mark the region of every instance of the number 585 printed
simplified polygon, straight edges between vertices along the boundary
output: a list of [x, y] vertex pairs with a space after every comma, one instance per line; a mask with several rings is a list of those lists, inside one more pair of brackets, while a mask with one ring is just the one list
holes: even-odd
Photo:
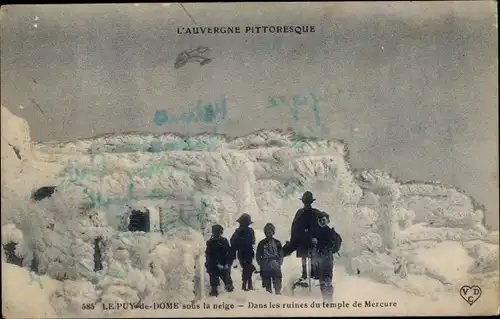
[[84, 303], [86, 304], [82, 304], [82, 310], [93, 310], [95, 309], [95, 305], [90, 303]]

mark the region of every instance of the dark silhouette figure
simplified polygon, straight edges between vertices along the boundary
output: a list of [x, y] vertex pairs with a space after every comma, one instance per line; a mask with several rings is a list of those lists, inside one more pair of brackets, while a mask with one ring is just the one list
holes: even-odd
[[226, 291], [231, 292], [234, 290], [233, 284], [231, 276], [232, 252], [228, 240], [222, 236], [223, 232], [223, 227], [220, 225], [212, 225], [212, 237], [207, 241], [205, 255], [206, 259], [205, 266], [210, 278], [210, 285], [211, 287], [210, 296], [218, 296], [218, 288], [221, 278], [225, 286]]
[[237, 257], [238, 260], [242, 268], [242, 290], [246, 291], [249, 290], [253, 290], [252, 275], [256, 269], [253, 263], [254, 256], [255, 256], [253, 247], [255, 244], [255, 235], [254, 231], [250, 226], [252, 223], [251, 216], [245, 213], [240, 216], [237, 221], [240, 225], [239, 227], [234, 233], [231, 238], [231, 246], [233, 250], [233, 258]]
[[312, 207], [312, 204], [315, 200], [312, 193], [310, 191], [306, 191], [303, 195], [301, 199], [304, 205], [304, 207], [298, 210], [295, 215], [291, 228], [291, 241], [286, 243], [284, 248], [285, 256], [289, 255], [294, 251], [296, 251], [296, 256], [302, 259], [302, 278], [305, 279], [308, 277], [307, 270], [307, 257], [311, 258], [311, 253], [314, 246], [314, 240], [317, 235], [317, 231], [318, 227], [317, 218], [320, 211]]
[[272, 285], [274, 288], [276, 296], [281, 294], [282, 282], [282, 276], [281, 267], [283, 263], [283, 258], [284, 256], [281, 242], [273, 237], [275, 233], [275, 226], [271, 223], [267, 223], [264, 228], [264, 231], [266, 238], [260, 241], [257, 247], [256, 259], [259, 266], [263, 285], [267, 292], [272, 293]]

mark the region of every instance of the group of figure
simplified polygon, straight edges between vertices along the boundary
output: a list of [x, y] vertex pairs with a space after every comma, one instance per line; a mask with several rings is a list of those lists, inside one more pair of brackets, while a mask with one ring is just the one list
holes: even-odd
[[[298, 210], [292, 223], [290, 240], [283, 247], [279, 240], [275, 238], [275, 226], [271, 223], [267, 223], [264, 227], [265, 238], [258, 243], [256, 251], [254, 251], [255, 237], [250, 214], [242, 214], [238, 219], [239, 226], [228, 241], [223, 235], [224, 228], [220, 225], [212, 225], [212, 237], [208, 240], [205, 253], [206, 261], [205, 266], [210, 278], [210, 296], [218, 296], [218, 287], [221, 279], [227, 292], [232, 292], [234, 288], [231, 273], [231, 269], [235, 260], [238, 259], [242, 273], [242, 291], [254, 290], [252, 278], [254, 273], [260, 274], [263, 288], [270, 293], [281, 294], [282, 284], [282, 268], [284, 257], [291, 255], [295, 250], [297, 257], [302, 258], [302, 274], [300, 281], [308, 278], [319, 279], [322, 296], [325, 301], [331, 301], [333, 296], [333, 285], [332, 287], [334, 255], [340, 248], [342, 240], [340, 236], [334, 229], [329, 227], [329, 215], [312, 207], [312, 204], [315, 200], [312, 193], [308, 191], [301, 197], [304, 207]], [[307, 260], [311, 261], [310, 273], [308, 273]], [[259, 267], [258, 271], [254, 264], [254, 258]]]

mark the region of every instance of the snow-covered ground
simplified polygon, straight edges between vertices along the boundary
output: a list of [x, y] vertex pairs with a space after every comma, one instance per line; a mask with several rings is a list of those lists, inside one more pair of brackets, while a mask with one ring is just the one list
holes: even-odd
[[[277, 131], [264, 131], [231, 140], [219, 135], [200, 135], [184, 139], [174, 134], [158, 136], [111, 136], [66, 143], [31, 144], [27, 122], [14, 116], [2, 105], [2, 257], [3, 313], [7, 318], [112, 316], [127, 317], [231, 316], [290, 315], [301, 316], [483, 314], [499, 313], [498, 231], [490, 233], [483, 225], [483, 208], [464, 193], [446, 184], [417, 182], [404, 183], [379, 170], [354, 170], [349, 166], [347, 148], [341, 141], [306, 139]], [[291, 221], [300, 204], [299, 198], [304, 190], [311, 190], [317, 199], [315, 206], [331, 214], [332, 223], [344, 240], [334, 273], [335, 303], [345, 304], [342, 308], [310, 307], [321, 302], [318, 284], [310, 291], [296, 291], [293, 296], [287, 286], [283, 295], [271, 297], [262, 289], [257, 277], [256, 291], [241, 292], [240, 269], [233, 269], [236, 291], [207, 299], [208, 279], [202, 272], [204, 246], [212, 224], [219, 223], [225, 227], [225, 236], [230, 237], [236, 226], [236, 217], [245, 212], [252, 216], [258, 240], [262, 238], [262, 227], [269, 221], [276, 225], [276, 237], [284, 243], [288, 238]], [[150, 233], [120, 231], [127, 206], [148, 209], [156, 214], [157, 227]], [[145, 309], [103, 310], [101, 305], [122, 302], [150, 304], [165, 302], [201, 305], [201, 309], [189, 310]], [[283, 279], [285, 286], [300, 274], [300, 261], [293, 255], [285, 259]], [[471, 306], [460, 297], [459, 290], [462, 285], [481, 286], [482, 296]], [[31, 201], [30, 194], [41, 186], [57, 185], [56, 193], [41, 201]], [[16, 256], [22, 260], [22, 267], [6, 263], [6, 245], [16, 243]], [[203, 303], [227, 306], [228, 310], [203, 309]], [[367, 301], [392, 303], [393, 307], [367, 306]], [[81, 309], [83, 304], [95, 304], [95, 310]], [[26, 307], [26, 297], [36, 303], [34, 307]], [[94, 271], [97, 258], [104, 268]], [[30, 273], [33, 264], [37, 264], [37, 274]], [[95, 257], [96, 244], [101, 255]], [[353, 307], [358, 300], [362, 307]]]

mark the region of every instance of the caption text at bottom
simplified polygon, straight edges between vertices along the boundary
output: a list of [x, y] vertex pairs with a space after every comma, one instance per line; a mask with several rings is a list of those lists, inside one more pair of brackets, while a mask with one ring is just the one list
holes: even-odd
[[[232, 310], [236, 308], [259, 309], [322, 309], [363, 308], [393, 308], [397, 307], [397, 302], [391, 302], [369, 301], [365, 300], [364, 302], [359, 301], [349, 302], [345, 301], [333, 302], [298, 302], [286, 302], [274, 303], [276, 302], [260, 303], [249, 302], [246, 304], [235, 304], [223, 302], [221, 303], [206, 303], [208, 302], [196, 303], [156, 302], [151, 304], [137, 303], [101, 303], [101, 310], [132, 310], [136, 309], [155, 310], [195, 310], [199, 309], [224, 310]], [[96, 304], [82, 304], [82, 310], [93, 310], [97, 309]]]

